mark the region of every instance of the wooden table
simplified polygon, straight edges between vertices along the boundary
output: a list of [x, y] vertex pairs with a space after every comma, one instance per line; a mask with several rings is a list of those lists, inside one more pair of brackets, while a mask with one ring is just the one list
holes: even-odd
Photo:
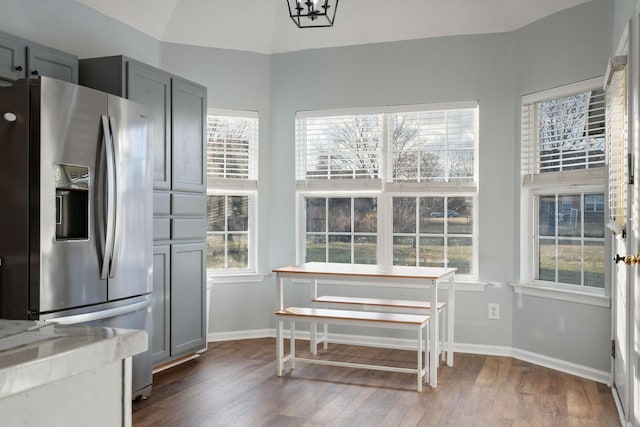
[[[280, 268], [272, 270], [277, 275], [276, 286], [276, 298], [277, 310], [284, 310], [284, 283], [285, 279], [311, 280], [311, 299], [317, 298], [318, 281], [338, 281], [342, 284], [377, 287], [396, 288], [413, 288], [431, 290], [425, 296], [425, 301], [431, 302], [432, 312], [431, 319], [429, 323], [430, 346], [429, 371], [429, 382], [431, 387], [437, 387], [437, 379], [439, 332], [438, 317], [435, 309], [438, 301], [438, 290], [445, 282], [448, 296], [447, 301], [447, 322], [450, 327], [451, 338], [447, 344], [447, 366], [453, 366], [453, 336], [455, 289], [455, 277], [456, 268], [395, 266], [385, 267], [377, 265], [362, 265], [331, 263], [306, 263], [299, 265]], [[311, 331], [311, 338], [312, 350], [315, 345], [317, 331], [314, 326]]]

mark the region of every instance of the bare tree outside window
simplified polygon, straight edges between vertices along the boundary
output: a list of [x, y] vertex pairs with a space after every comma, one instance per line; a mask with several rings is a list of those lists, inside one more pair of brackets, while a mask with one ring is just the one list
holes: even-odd
[[601, 89], [543, 101], [538, 104], [538, 112], [540, 172], [550, 172], [567, 170], [584, 169], [604, 166], [605, 156], [604, 94]]

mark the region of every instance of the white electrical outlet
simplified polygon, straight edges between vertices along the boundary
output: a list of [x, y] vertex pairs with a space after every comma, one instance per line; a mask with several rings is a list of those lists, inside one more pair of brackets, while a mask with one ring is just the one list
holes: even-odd
[[499, 304], [495, 303], [489, 303], [488, 306], [488, 319], [492, 319], [496, 320], [500, 318], [499, 313]]

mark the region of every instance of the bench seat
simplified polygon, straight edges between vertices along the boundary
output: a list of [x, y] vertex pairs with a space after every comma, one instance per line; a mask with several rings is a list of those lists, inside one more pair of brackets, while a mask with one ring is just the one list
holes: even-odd
[[[422, 392], [422, 384], [428, 380], [428, 329], [424, 327], [429, 324], [430, 316], [422, 314], [408, 314], [381, 312], [340, 310], [322, 308], [291, 307], [275, 312], [277, 323], [276, 333], [277, 375], [282, 376], [285, 363], [290, 362], [293, 370], [296, 362], [378, 370], [417, 374], [417, 390]], [[415, 369], [389, 366], [334, 361], [311, 358], [297, 357], [295, 350], [295, 321], [309, 322], [313, 325], [317, 322], [358, 326], [412, 330], [416, 333], [417, 364]], [[284, 320], [290, 321], [290, 355], [284, 356]]]
[[[358, 297], [327, 295], [314, 297], [311, 301], [314, 305], [327, 306], [331, 306], [336, 305], [350, 307], [361, 307], [368, 311], [368, 308], [400, 311], [407, 310], [413, 313], [420, 312], [431, 314], [431, 302], [423, 300], [411, 300], [389, 299]], [[450, 329], [453, 325], [447, 323], [445, 316], [445, 331], [444, 338], [447, 342], [448, 351], [452, 351], [453, 345], [453, 334]], [[328, 331], [327, 324], [324, 322], [323, 332], [324, 336], [320, 339], [315, 341], [315, 345], [323, 342], [323, 348], [327, 349], [328, 339]], [[442, 313], [446, 308], [447, 302], [438, 302], [436, 313]], [[441, 352], [443, 361], [445, 359], [445, 352]], [[312, 352], [316, 351], [313, 346], [312, 342]]]

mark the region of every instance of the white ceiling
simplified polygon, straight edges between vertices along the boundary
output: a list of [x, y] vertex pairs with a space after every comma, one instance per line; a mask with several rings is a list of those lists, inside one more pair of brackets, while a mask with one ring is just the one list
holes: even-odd
[[135, 28], [161, 41], [256, 52], [268, 54], [308, 49], [457, 35], [502, 32], [512, 31], [546, 16], [590, 0], [342, 0], [338, 6], [334, 27], [298, 29], [288, 16], [287, 0], [77, 0], [76, 1]]

